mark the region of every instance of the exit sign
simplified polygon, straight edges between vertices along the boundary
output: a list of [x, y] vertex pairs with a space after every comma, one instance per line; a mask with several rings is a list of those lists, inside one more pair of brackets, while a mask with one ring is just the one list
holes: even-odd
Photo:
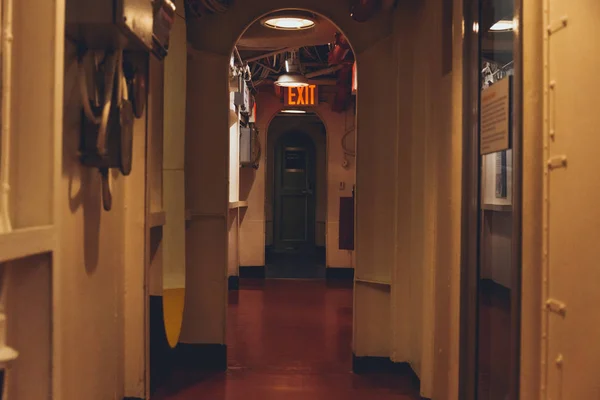
[[318, 104], [318, 89], [316, 85], [310, 85], [303, 87], [288, 87], [284, 92], [284, 102], [285, 106], [314, 106]]

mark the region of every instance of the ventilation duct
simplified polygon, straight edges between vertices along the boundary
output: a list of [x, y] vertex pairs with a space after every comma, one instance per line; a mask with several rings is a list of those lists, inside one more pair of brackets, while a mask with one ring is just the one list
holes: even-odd
[[335, 36], [335, 43], [333, 48], [330, 52], [328, 58], [328, 63], [330, 66], [340, 64], [347, 56], [351, 49], [350, 45], [347, 39], [343, 35], [338, 32]]

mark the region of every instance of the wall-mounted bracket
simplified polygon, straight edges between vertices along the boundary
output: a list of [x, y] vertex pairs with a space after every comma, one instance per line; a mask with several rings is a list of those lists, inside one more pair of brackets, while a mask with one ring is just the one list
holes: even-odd
[[566, 316], [566, 304], [560, 301], [553, 299], [548, 299], [545, 304], [546, 309], [549, 311], [564, 317]]

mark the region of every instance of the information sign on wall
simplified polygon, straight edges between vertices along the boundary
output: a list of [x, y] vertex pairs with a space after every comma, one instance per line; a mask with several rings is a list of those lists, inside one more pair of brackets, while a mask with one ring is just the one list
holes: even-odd
[[511, 115], [510, 109], [511, 103], [511, 80], [509, 76], [508, 78], [503, 79], [482, 91], [481, 96], [480, 133], [480, 154], [483, 155], [505, 150], [510, 147]]
[[314, 106], [318, 104], [318, 89], [316, 85], [311, 85], [303, 87], [288, 87], [284, 92], [284, 102], [285, 106], [293, 106], [297, 107], [308, 106]]

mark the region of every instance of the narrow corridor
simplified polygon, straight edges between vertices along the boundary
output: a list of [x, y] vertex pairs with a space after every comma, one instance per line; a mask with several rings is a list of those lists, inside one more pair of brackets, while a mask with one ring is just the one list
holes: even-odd
[[417, 390], [413, 386], [410, 377], [383, 374], [359, 375], [351, 373], [352, 365], [351, 341], [352, 337], [352, 289], [350, 285], [327, 285], [324, 281], [292, 280], [265, 280], [261, 281], [242, 281], [240, 292], [229, 292], [228, 334], [229, 372], [200, 377], [178, 372], [170, 387], [161, 389], [154, 399], [167, 400], [208, 399], [213, 400], [266, 400], [275, 399], [296, 400], [345, 399], [410, 400], [419, 398]]

